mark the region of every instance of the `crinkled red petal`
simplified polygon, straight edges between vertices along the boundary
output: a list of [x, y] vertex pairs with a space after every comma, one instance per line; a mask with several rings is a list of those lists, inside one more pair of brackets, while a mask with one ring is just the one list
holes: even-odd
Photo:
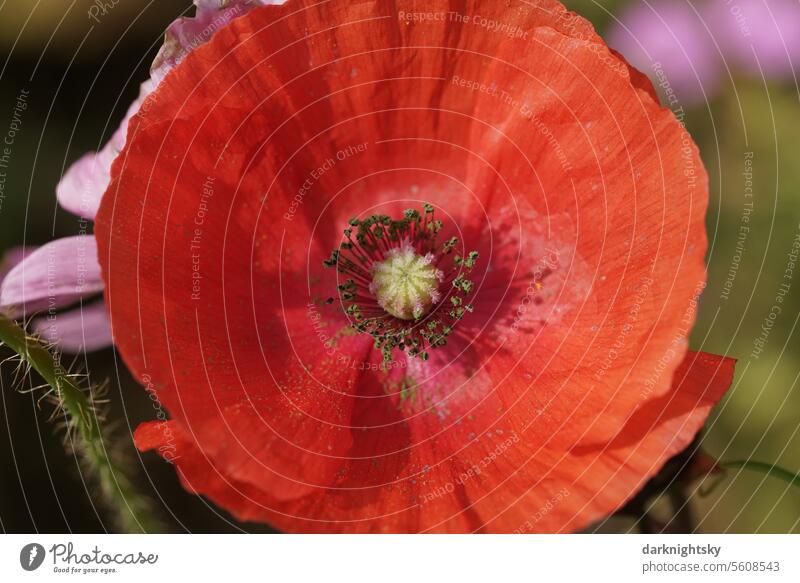
[[[513, 4], [484, 1], [469, 3], [470, 21], [406, 19], [412, 12], [450, 13], [451, 2], [301, 1], [255, 10], [233, 22], [176, 67], [134, 119], [97, 218], [96, 231], [116, 343], [129, 366], [169, 410], [183, 481], [243, 519], [267, 521], [291, 531], [516, 530], [560, 494], [563, 499], [533, 530], [573, 530], [617, 508], [676, 450], [688, 444], [729, 379], [730, 363], [688, 366], [687, 381], [679, 379], [698, 296], [705, 283], [707, 177], [694, 144], [670, 112], [659, 108], [650, 84], [601, 43], [589, 24], [553, 1]], [[387, 370], [369, 337], [353, 335], [344, 316], [323, 301], [335, 293], [337, 273], [320, 269], [350, 217], [397, 213], [429, 201], [466, 248], [481, 251], [473, 313], [459, 324], [458, 333], [426, 363], [399, 353]], [[159, 443], [147, 425], [136, 436], [142, 449]], [[662, 404], [670, 418], [651, 417]]]

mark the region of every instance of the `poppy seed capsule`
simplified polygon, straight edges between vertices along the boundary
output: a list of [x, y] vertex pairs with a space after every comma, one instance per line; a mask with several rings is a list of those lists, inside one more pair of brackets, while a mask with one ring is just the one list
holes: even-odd
[[402, 320], [419, 319], [429, 311], [440, 299], [439, 283], [444, 280], [444, 273], [433, 265], [434, 256], [430, 253], [423, 255], [417, 254], [412, 246], [406, 243], [401, 247], [390, 250], [386, 259], [375, 263], [372, 268], [373, 278], [370, 289], [381, 306], [390, 314]]

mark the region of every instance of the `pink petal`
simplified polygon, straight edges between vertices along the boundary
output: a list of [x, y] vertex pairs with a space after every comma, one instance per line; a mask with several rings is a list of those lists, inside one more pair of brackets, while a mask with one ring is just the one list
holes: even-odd
[[100, 292], [103, 288], [95, 238], [85, 235], [59, 239], [46, 244], [32, 253], [10, 271], [0, 285], [0, 308], [11, 312], [12, 317], [25, 313], [40, 311], [46, 309], [53, 310], [71, 304], [84, 297]]
[[44, 340], [57, 345], [61, 351], [69, 353], [91, 352], [108, 347], [113, 343], [110, 323], [104, 302], [100, 301], [87, 306], [38, 318], [32, 322], [33, 331]]
[[125, 144], [128, 122], [156, 86], [149, 80], [141, 85], [139, 96], [130, 106], [121, 124], [101, 151], [88, 153], [71, 165], [56, 188], [57, 199], [62, 207], [72, 213], [90, 220], [94, 219], [102, 197], [109, 184], [111, 164]]

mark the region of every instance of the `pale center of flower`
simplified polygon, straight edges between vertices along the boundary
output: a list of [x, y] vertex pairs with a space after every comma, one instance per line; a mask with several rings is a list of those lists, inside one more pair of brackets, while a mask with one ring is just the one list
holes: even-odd
[[433, 264], [435, 256], [431, 253], [424, 255], [418, 254], [412, 245], [405, 242], [402, 246], [389, 250], [384, 260], [375, 262], [371, 269], [373, 278], [370, 287], [370, 292], [374, 294], [380, 306], [389, 314], [403, 320], [416, 320], [428, 313], [433, 305], [441, 299], [439, 284], [444, 280], [444, 274]]

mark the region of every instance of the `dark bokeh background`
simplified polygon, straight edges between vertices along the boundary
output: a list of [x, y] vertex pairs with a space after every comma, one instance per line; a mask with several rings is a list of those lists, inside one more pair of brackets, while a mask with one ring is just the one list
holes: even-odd
[[[688, 107], [687, 126], [699, 144], [711, 176], [709, 283], [692, 341], [692, 347], [740, 358], [735, 386], [712, 417], [703, 448], [721, 459], [756, 459], [778, 463], [794, 470], [800, 468], [800, 391], [797, 386], [800, 352], [795, 326], [800, 309], [800, 281], [796, 281], [762, 355], [756, 359], [749, 356], [787, 265], [786, 255], [800, 223], [800, 109], [796, 82], [739, 75], [734, 69], [723, 86], [709, 101]], [[4, 135], [20, 91], [29, 91], [29, 105], [13, 146], [4, 197], [0, 202], [0, 251], [22, 244], [34, 245], [78, 231], [77, 219], [57, 208], [54, 189], [66, 166], [86, 151], [98, 149], [112, 133], [145, 78], [167, 24], [192, 7], [190, 1], [123, 0], [95, 25], [86, 15], [92, 1], [45, 0], [0, 0], [0, 133]], [[74, 456], [61, 447], [65, 436], [48, 419], [52, 408], [33, 394], [16, 393], [12, 364], [2, 367], [0, 384], [0, 529], [7, 532], [95, 532], [113, 528], [91, 481], [85, 484]], [[184, 493], [172, 468], [149, 454], [139, 459], [130, 441], [131, 428], [153, 416], [151, 402], [110, 350], [80, 357], [78, 364], [96, 384], [109, 379], [110, 414], [120, 448], [130, 451], [141, 486], [170, 530], [200, 532], [268, 531], [263, 527], [239, 524], [200, 498]], [[691, 498], [703, 532], [799, 532], [800, 494], [783, 483], [754, 473], [731, 472], [711, 495]], [[747, 244], [729, 300], [720, 299], [734, 254], [743, 208], [743, 152], [754, 151], [755, 208]], [[639, 0], [597, 1], [573, 0], [567, 5], [592, 19], [601, 33], [608, 30], [615, 14]], [[612, 528], [627, 529], [625, 522], [613, 522]]]

